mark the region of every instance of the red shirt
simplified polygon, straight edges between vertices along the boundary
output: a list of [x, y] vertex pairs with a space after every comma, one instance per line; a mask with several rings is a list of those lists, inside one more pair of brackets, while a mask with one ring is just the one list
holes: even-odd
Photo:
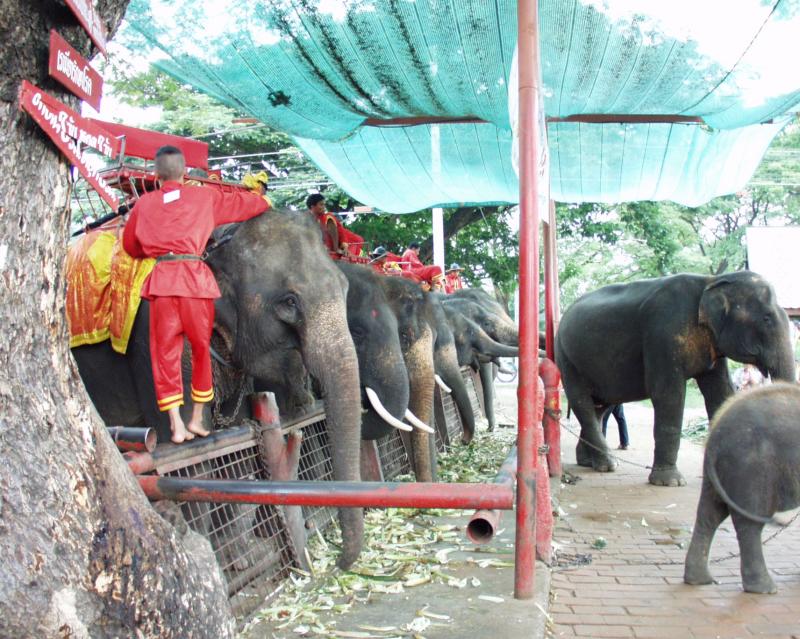
[[445, 291], [448, 295], [455, 291], [463, 289], [463, 283], [459, 274], [455, 271], [446, 274], [445, 279]]
[[[137, 202], [126, 224], [123, 235], [123, 247], [132, 257], [157, 257], [168, 253], [201, 255], [214, 228], [223, 224], [247, 220], [269, 209], [269, 203], [259, 195], [244, 191], [225, 193], [210, 187], [187, 186], [169, 180], [157, 191], [145, 194]], [[142, 298], [166, 296], [209, 298], [220, 298], [220, 292], [211, 269], [201, 260], [158, 261], [142, 288]]]
[[409, 248], [404, 252], [402, 256], [402, 260], [405, 264], [401, 265], [404, 270], [413, 270], [417, 268], [423, 267], [424, 265], [419, 258], [415, 250]]
[[[348, 244], [348, 252], [352, 255], [356, 256], [360, 254], [364, 241], [362, 237], [346, 228], [338, 217], [328, 212], [316, 216], [322, 229], [323, 235], [323, 240], [328, 250], [333, 251], [340, 249], [343, 242]], [[335, 225], [338, 242], [338, 246], [334, 246], [334, 239], [331, 235], [328, 227], [329, 223]]]

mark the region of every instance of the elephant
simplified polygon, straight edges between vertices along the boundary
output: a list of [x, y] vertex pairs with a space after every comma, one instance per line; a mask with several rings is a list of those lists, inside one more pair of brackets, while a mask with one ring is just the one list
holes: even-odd
[[679, 446], [687, 379], [694, 377], [703, 395], [709, 420], [733, 392], [726, 358], [755, 365], [765, 374], [781, 380], [794, 380], [795, 369], [787, 316], [776, 300], [774, 290], [764, 278], [748, 270], [715, 276], [684, 274], [607, 286], [582, 296], [564, 313], [556, 338], [556, 359], [569, 403], [582, 428], [576, 452], [578, 463], [604, 473], [616, 469], [600, 431], [599, 417], [608, 406], [651, 398], [654, 410], [655, 457], [649, 479], [650, 484], [670, 486], [686, 485], [676, 465]]
[[[323, 393], [332, 452], [333, 474], [336, 480], [358, 481], [360, 477], [360, 383], [356, 350], [347, 327], [346, 305], [347, 280], [334, 264], [319, 239], [319, 228], [310, 220], [287, 211], [273, 211], [232, 227], [233, 232], [209, 251], [207, 259], [223, 295], [217, 302], [213, 341], [221, 343], [228, 366], [241, 374], [267, 381], [276, 375], [275, 360], [294, 355], [292, 372], [301, 364], [318, 383]], [[86, 387], [102, 418], [108, 423], [127, 425], [157, 424], [150, 421], [155, 405], [150, 374], [146, 316], [147, 304], [142, 304], [126, 356], [115, 354], [108, 343], [73, 348], [73, 354]], [[338, 512], [344, 541], [338, 565], [349, 567], [360, 553], [363, 540], [363, 510], [344, 507]]]
[[[454, 293], [449, 296], [441, 296], [442, 303], [457, 310], [477, 324], [494, 340], [510, 346], [519, 346], [518, 328], [502, 309], [501, 305], [497, 302], [491, 302], [488, 298], [481, 303], [474, 299], [462, 296], [458, 296]], [[489, 298], [488, 294], [484, 293], [481, 297]], [[466, 289], [455, 293], [465, 293]]]
[[448, 304], [443, 304], [446, 317], [454, 338], [454, 345], [459, 366], [469, 366], [474, 370], [480, 372], [483, 390], [485, 407], [489, 430], [494, 430], [496, 423], [494, 412], [494, 384], [493, 362], [502, 357], [518, 357], [519, 347], [504, 344], [494, 340], [477, 324], [459, 310], [460, 305]]
[[418, 427], [423, 426], [409, 408], [409, 376], [401, 348], [398, 321], [381, 285], [379, 276], [372, 268], [344, 262], [337, 262], [338, 266], [348, 279], [349, 285], [347, 303], [348, 326], [354, 341], [358, 357], [363, 396], [362, 401], [362, 439], [373, 440], [384, 436], [390, 432], [392, 427], [409, 432], [413, 427], [401, 422], [405, 418]]
[[445, 392], [450, 392], [461, 418], [462, 430], [462, 443], [468, 444], [473, 440], [475, 429], [475, 417], [465, 381], [462, 376], [455, 341], [455, 337], [448, 321], [446, 312], [439, 296], [430, 295], [434, 313], [433, 315], [437, 334], [434, 346], [434, 367], [438, 377], [437, 381]]
[[[417, 283], [403, 277], [385, 276], [378, 279], [397, 321], [401, 348], [409, 379], [409, 409], [420, 421], [427, 425], [432, 424], [433, 403], [435, 379], [434, 348], [436, 333], [433, 307], [429, 294], [424, 292]], [[418, 481], [434, 481], [436, 472], [435, 463], [436, 455], [434, 439], [426, 431], [415, 429], [411, 434], [413, 463]]]
[[710, 584], [713, 580], [708, 567], [709, 550], [717, 528], [726, 517], [731, 516], [739, 544], [742, 582], [745, 592], [768, 594], [778, 592], [769, 574], [763, 556], [761, 536], [765, 523], [771, 523], [776, 512], [791, 510], [800, 506], [800, 388], [795, 384], [777, 383], [771, 385], [739, 393], [720, 408], [711, 427], [705, 450], [703, 483], [692, 537], [685, 561], [684, 582], [691, 585]]

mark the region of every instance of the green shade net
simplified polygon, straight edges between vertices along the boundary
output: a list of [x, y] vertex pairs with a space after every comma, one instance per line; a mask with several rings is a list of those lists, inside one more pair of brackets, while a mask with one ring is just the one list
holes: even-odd
[[[229, 105], [293, 136], [310, 158], [356, 199], [387, 211], [404, 212], [436, 205], [517, 201], [518, 182], [511, 163], [512, 135], [509, 113], [515, 97], [511, 67], [516, 44], [516, 2], [504, 0], [226, 0], [202, 3], [191, 0], [132, 0], [126, 17], [132, 34], [158, 67]], [[550, 123], [551, 193], [560, 201], [615, 201], [657, 198], [693, 204], [742, 188], [774, 136], [800, 101], [800, 24], [797, 1], [717, 0], [640, 3], [632, 0], [542, 0], [539, 4], [544, 107], [548, 117], [603, 113], [701, 116], [707, 125]], [[363, 126], [367, 118], [386, 119], [416, 116], [477, 117], [484, 123], [408, 127], [379, 128]]]

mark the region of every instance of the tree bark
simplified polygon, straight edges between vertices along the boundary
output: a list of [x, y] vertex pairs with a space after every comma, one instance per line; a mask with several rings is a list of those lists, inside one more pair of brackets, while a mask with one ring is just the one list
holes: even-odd
[[[89, 41], [64, 3], [0, 0], [0, 176], [0, 359], [0, 526], [0, 637], [232, 637], [233, 622], [222, 578], [208, 542], [193, 533], [172, 527], [148, 504], [90, 403], [69, 354], [64, 309], [63, 266], [68, 239], [68, 166], [56, 148], [17, 105], [17, 89], [22, 78], [33, 82], [74, 106], [77, 102], [46, 77], [49, 28], [57, 28], [84, 56], [89, 53]], [[128, 0], [100, 0], [97, 7], [111, 34], [117, 28]]]

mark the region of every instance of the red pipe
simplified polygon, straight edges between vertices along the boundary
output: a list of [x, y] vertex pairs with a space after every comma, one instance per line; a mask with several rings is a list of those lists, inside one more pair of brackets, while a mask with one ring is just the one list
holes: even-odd
[[543, 419], [544, 441], [548, 447], [547, 458], [550, 477], [560, 477], [562, 473], [561, 460], [560, 425], [560, 389], [561, 381], [560, 372], [553, 361], [545, 358], [539, 361], [539, 372], [545, 387], [544, 404], [545, 410]]
[[499, 509], [508, 510], [513, 508], [513, 489], [509, 485], [413, 483], [395, 482], [296, 481], [208, 480], [152, 476], [137, 476], [145, 495], [154, 500], [195, 501], [202, 502], [344, 507], [388, 507], [411, 508]]
[[127, 462], [129, 468], [134, 475], [140, 475], [145, 473], [152, 472], [155, 468], [155, 461], [150, 453], [146, 452], [128, 452], [123, 455]]
[[519, 279], [520, 305], [518, 411], [518, 464], [515, 565], [515, 598], [528, 600], [534, 596], [535, 562], [535, 482], [537, 458], [536, 440], [536, 385], [538, 378], [538, 265], [539, 193], [548, 186], [540, 183], [537, 169], [546, 167], [546, 158], [539, 155], [546, 150], [538, 147], [539, 136], [545, 136], [539, 117], [539, 102], [538, 9], [536, 0], [518, 0], [519, 135], [520, 173], [520, 266]]
[[[466, 533], [469, 540], [476, 544], [484, 544], [490, 542], [498, 528], [502, 515], [502, 510], [488, 510], [484, 509], [476, 512], [469, 520]], [[517, 467], [517, 447], [513, 446], [495, 478], [494, 483], [512, 487]]]

